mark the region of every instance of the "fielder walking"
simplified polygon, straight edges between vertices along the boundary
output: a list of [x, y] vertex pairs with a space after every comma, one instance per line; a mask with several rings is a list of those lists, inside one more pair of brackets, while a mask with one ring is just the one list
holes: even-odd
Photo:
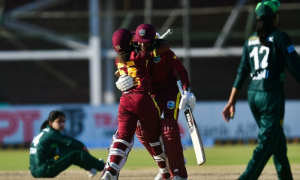
[[93, 177], [97, 171], [102, 171], [105, 163], [101, 160], [99, 160], [91, 155], [89, 153], [87, 149], [82, 142], [79, 141], [61, 133], [64, 129], [65, 125], [65, 114], [60, 111], [53, 111], [49, 114], [49, 118], [43, 123], [41, 132], [36, 136], [32, 142], [30, 149], [30, 170], [33, 177], [38, 178], [51, 178], [56, 176], [63, 171], [73, 164], [81, 167], [88, 171], [89, 177]]
[[284, 32], [277, 30], [275, 27], [278, 23], [279, 18], [278, 11], [280, 4], [277, 0], [269, 0], [258, 3], [255, 10], [257, 17], [257, 31], [245, 42], [244, 46], [243, 55], [239, 66], [237, 75], [229, 100], [222, 113], [223, 118], [227, 123], [232, 118], [235, 111], [235, 106], [239, 89], [241, 89], [245, 79], [250, 73], [250, 80], [248, 90], [248, 100], [252, 113], [259, 128], [258, 145], [254, 151], [252, 159], [250, 160], [244, 173], [239, 178], [239, 180], [257, 180], [270, 157], [272, 155], [279, 180], [293, 180], [292, 175], [287, 155], [287, 151], [286, 138], [283, 129], [285, 103], [284, 90], [283, 86], [285, 77], [285, 66], [300, 84], [300, 60], [288, 35]]

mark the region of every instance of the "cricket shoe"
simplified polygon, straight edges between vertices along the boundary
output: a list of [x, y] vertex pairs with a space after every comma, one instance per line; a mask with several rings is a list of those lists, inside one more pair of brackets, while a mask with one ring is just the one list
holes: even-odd
[[101, 180], [118, 180], [118, 176], [116, 174], [115, 176], [110, 173], [109, 171], [105, 171], [105, 172], [101, 178]]
[[170, 178], [166, 179], [163, 179], [162, 173], [160, 171], [155, 178], [154, 180], [172, 180]]
[[172, 180], [187, 180], [187, 178], [183, 178], [179, 176], [175, 176]]
[[95, 176], [97, 174], [97, 170], [93, 168], [89, 171], [87, 171], [88, 177], [90, 177], [90, 178]]
[[162, 173], [159, 172], [155, 178], [154, 180], [164, 180], [162, 176]]
[[[87, 171], [88, 177], [92, 178], [93, 177], [97, 174], [97, 169], [92, 168], [90, 171]], [[105, 164], [102, 158], [101, 158], [98, 160]]]

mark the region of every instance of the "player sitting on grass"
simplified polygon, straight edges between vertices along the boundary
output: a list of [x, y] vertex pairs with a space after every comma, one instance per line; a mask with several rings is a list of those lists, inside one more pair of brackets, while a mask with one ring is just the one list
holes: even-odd
[[99, 160], [91, 155], [83, 143], [79, 141], [61, 133], [64, 129], [65, 125], [65, 114], [60, 111], [52, 111], [49, 115], [48, 119], [44, 122], [41, 128], [43, 128], [37, 136], [33, 140], [30, 149], [30, 169], [32, 176], [37, 178], [48, 177], [54, 177], [72, 165], [76, 165], [88, 171], [89, 177], [93, 177], [98, 171], [103, 171], [105, 163], [101, 160]]

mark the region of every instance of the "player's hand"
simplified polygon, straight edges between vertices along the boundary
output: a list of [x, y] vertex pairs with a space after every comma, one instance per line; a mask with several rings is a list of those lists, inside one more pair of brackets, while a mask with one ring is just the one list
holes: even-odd
[[179, 105], [179, 109], [181, 110], [185, 110], [187, 105], [188, 105], [189, 99], [191, 95], [190, 96], [190, 91], [184, 91], [186, 90], [182, 91], [181, 99]]
[[117, 88], [121, 91], [125, 91], [133, 87], [134, 85], [134, 81], [132, 77], [127, 75], [128, 74], [123, 74], [123, 75], [119, 77], [118, 81], [116, 83]]
[[230, 119], [233, 119], [235, 111], [235, 105], [231, 103], [228, 103], [223, 110], [222, 115], [222, 116], [224, 120], [224, 121], [228, 123]]

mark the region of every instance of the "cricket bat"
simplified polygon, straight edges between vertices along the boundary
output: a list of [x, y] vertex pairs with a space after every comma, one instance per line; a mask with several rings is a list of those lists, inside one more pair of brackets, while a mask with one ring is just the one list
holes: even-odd
[[[205, 163], [206, 161], [205, 155], [204, 148], [198, 128], [191, 109], [187, 106], [185, 111], [184, 112], [186, 118], [187, 124], [192, 141], [196, 157], [197, 161], [197, 163], [199, 166]], [[181, 81], [179, 80], [177, 83], [180, 93], [183, 94], [182, 85]]]

